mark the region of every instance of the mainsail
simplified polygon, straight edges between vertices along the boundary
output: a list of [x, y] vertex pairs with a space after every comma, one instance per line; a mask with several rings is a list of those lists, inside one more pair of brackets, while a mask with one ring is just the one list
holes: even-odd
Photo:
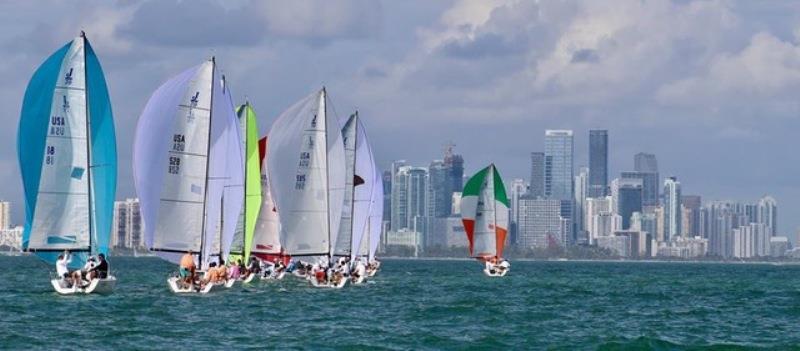
[[75, 253], [72, 266], [82, 266], [89, 254], [108, 254], [117, 172], [116, 143], [111, 105], [103, 72], [97, 57], [85, 36], [81, 35], [54, 53], [36, 70], [27, 87], [22, 108], [18, 132], [18, 155], [25, 193], [26, 215], [22, 243], [23, 250], [33, 252], [43, 260], [53, 263], [61, 250], [69, 250]]
[[331, 256], [334, 244], [338, 234], [343, 205], [346, 173], [344, 151], [340, 126], [336, 118], [328, 118], [326, 106], [326, 90], [322, 89], [297, 102], [280, 116], [271, 128], [269, 135], [269, 156], [267, 160], [271, 188], [281, 219], [281, 242], [286, 252], [293, 256]]
[[501, 257], [507, 234], [509, 221], [508, 213], [509, 205], [504, 186], [496, 167], [492, 164], [480, 171], [467, 181], [462, 195], [461, 206], [462, 221], [468, 238], [470, 255], [477, 258]]
[[243, 138], [242, 138], [244, 153], [244, 166], [245, 194], [243, 208], [239, 217], [231, 247], [230, 262], [241, 258], [245, 263], [249, 258], [252, 248], [253, 237], [262, 203], [262, 191], [261, 164], [259, 150], [259, 140], [257, 123], [255, 111], [250, 104], [247, 102], [237, 108], [237, 114]]
[[[134, 146], [134, 176], [144, 224], [145, 245], [164, 259], [177, 263], [182, 253], [189, 251], [199, 254], [201, 267], [206, 268], [212, 255], [226, 256], [241, 206], [243, 173], [240, 135], [230, 93], [224, 81], [217, 76], [214, 58], [187, 70], [163, 84], [153, 93], [138, 122]], [[216, 239], [220, 214], [227, 224], [221, 239]], [[224, 205], [225, 214], [221, 214], [223, 196], [229, 201]]]

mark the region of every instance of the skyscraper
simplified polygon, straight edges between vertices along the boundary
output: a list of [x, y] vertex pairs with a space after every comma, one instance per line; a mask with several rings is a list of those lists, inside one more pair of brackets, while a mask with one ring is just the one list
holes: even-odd
[[[653, 154], [639, 152], [634, 157], [634, 170], [639, 175], [634, 175], [633, 172], [624, 172], [622, 178], [631, 177], [641, 178], [643, 181], [643, 206], [654, 206], [658, 205], [659, 199], [659, 192], [660, 180], [656, 156]], [[630, 173], [627, 177], [625, 173]]]
[[393, 197], [392, 230], [397, 231], [404, 229], [411, 229], [417, 231], [422, 231], [420, 226], [424, 218], [427, 217], [426, 208], [427, 183], [428, 173], [427, 169], [423, 167], [402, 166], [397, 169], [397, 173], [394, 178], [393, 189]]
[[510, 212], [510, 230], [511, 238], [510, 243], [516, 243], [517, 233], [518, 235], [519, 211], [519, 199], [526, 194], [528, 187], [524, 179], [513, 179], [509, 187], [508, 185], [511, 205]]
[[454, 145], [451, 144], [446, 147], [444, 158], [444, 166], [445, 172], [448, 177], [448, 187], [447, 191], [451, 200], [453, 192], [460, 192], [463, 190], [464, 182], [464, 166], [463, 168], [464, 161], [461, 155], [454, 153], [453, 149]]
[[571, 200], [573, 195], [573, 154], [574, 150], [573, 143], [573, 132], [570, 130], [546, 130], [545, 137], [545, 196], [552, 199], [565, 200]]
[[684, 225], [683, 227], [689, 229], [682, 232], [683, 234], [690, 237], [700, 235], [700, 209], [702, 205], [702, 198], [698, 195], [683, 195], [681, 202], [688, 215], [683, 217]]
[[143, 227], [142, 222], [139, 203], [139, 199], [126, 199], [125, 201], [114, 201], [114, 212], [112, 220], [112, 229], [111, 246], [119, 248], [127, 248], [131, 249], [135, 248], [144, 247], [144, 242], [142, 232]]
[[437, 218], [446, 217], [451, 214], [452, 194], [452, 182], [448, 174], [448, 171], [442, 160], [435, 160], [430, 163], [428, 170], [429, 173], [428, 186], [427, 216]]
[[587, 198], [589, 183], [589, 170], [585, 167], [581, 167], [577, 176], [575, 176], [574, 187], [574, 194], [573, 198], [574, 204], [574, 220], [573, 224], [574, 236], [577, 243], [582, 244], [588, 244], [588, 238], [584, 224], [585, 208], [585, 202]]
[[758, 223], [763, 223], [768, 227], [768, 231], [771, 236], [777, 236], [777, 202], [773, 197], [769, 196], [764, 196], [759, 200], [758, 205], [757, 219]]
[[648, 206], [650, 207], [658, 205], [658, 196], [659, 192], [658, 173], [631, 171], [621, 172], [621, 179], [639, 179], [642, 183], [642, 202], [643, 206]]
[[665, 240], [669, 241], [674, 239], [681, 235], [682, 226], [681, 191], [680, 183], [676, 177], [669, 177], [665, 179], [664, 188], [664, 230]]
[[622, 229], [627, 230], [631, 228], [631, 217], [634, 212], [642, 212], [642, 181], [639, 179], [623, 179], [618, 182], [615, 196], [617, 197], [616, 202], [617, 207], [616, 212], [622, 217]]
[[607, 195], [608, 175], [608, 130], [589, 130], [589, 176], [588, 197], [601, 197]]
[[383, 221], [388, 222], [389, 224], [387, 229], [391, 228], [392, 208], [392, 189], [393, 173], [390, 171], [384, 171], [382, 175], [383, 189], [384, 196], [383, 199]]
[[531, 152], [531, 167], [530, 186], [528, 194], [533, 197], [543, 197], [545, 194], [544, 188], [545, 178], [545, 154], [542, 152]]

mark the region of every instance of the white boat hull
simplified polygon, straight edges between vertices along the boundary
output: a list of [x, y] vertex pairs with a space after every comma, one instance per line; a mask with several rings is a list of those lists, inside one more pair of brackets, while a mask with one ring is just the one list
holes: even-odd
[[348, 280], [347, 278], [343, 278], [339, 280], [338, 284], [334, 284], [331, 282], [325, 282], [321, 283], [315, 278], [310, 278], [309, 280], [314, 287], [327, 288], [340, 289], [344, 287]]
[[509, 268], [503, 269], [497, 269], [493, 272], [488, 269], [489, 268], [484, 268], [483, 272], [488, 276], [491, 277], [502, 277], [506, 275], [509, 271], [510, 270]]
[[168, 285], [173, 293], [180, 294], [189, 294], [193, 293], [206, 294], [210, 292], [215, 290], [219, 290], [223, 288], [228, 288], [233, 285], [234, 280], [229, 280], [224, 283], [206, 284], [203, 289], [197, 290], [194, 286], [186, 287], [181, 287], [178, 283], [180, 277], [171, 277], [167, 279]]
[[261, 280], [282, 280], [286, 273], [286, 271], [283, 271], [277, 274], [263, 275], [261, 276]]
[[108, 278], [102, 279], [92, 279], [90, 283], [85, 287], [81, 287], [76, 284], [71, 287], [62, 286], [62, 280], [58, 279], [52, 279], [51, 283], [57, 293], [62, 295], [85, 294], [109, 294], [113, 293], [113, 290], [116, 283], [116, 278], [113, 276], [108, 276]]
[[254, 278], [256, 275], [257, 274], [250, 273], [247, 277], [242, 280], [243, 284], [247, 284], [251, 282]]
[[365, 281], [366, 275], [367, 274], [362, 274], [356, 278], [355, 276], [351, 276], [350, 279], [352, 284], [361, 284]]

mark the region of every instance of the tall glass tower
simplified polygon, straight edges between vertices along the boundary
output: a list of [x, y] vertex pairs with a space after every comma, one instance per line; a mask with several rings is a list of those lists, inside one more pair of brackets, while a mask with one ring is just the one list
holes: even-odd
[[608, 173], [608, 130], [589, 130], [589, 177], [588, 196], [593, 198], [602, 197], [607, 195]]
[[573, 195], [573, 155], [574, 151], [573, 142], [573, 130], [546, 130], [545, 137], [545, 196], [551, 199], [566, 200], [571, 200]]

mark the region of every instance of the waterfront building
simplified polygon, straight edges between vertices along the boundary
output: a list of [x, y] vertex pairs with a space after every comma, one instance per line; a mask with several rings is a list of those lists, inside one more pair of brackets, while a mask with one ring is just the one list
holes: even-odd
[[112, 247], [129, 249], [144, 248], [145, 246], [143, 234], [143, 224], [140, 209], [139, 199], [135, 198], [129, 198], [124, 201], [114, 201], [114, 210], [112, 220], [112, 233], [110, 243]]
[[522, 247], [531, 248], [546, 248], [555, 245], [562, 246], [566, 245], [567, 235], [564, 218], [561, 217], [561, 207], [562, 203], [560, 200], [536, 198], [529, 196], [522, 196], [519, 201], [519, 227], [518, 231], [517, 244]]
[[16, 227], [0, 229], [0, 251], [5, 252], [20, 252], [22, 248], [22, 236], [24, 228], [21, 226], [16, 226]]
[[585, 207], [589, 189], [588, 186], [589, 171], [586, 167], [581, 167], [579, 172], [574, 181], [574, 194], [573, 198], [574, 204], [573, 228], [574, 232], [573, 236], [574, 236], [577, 244], [588, 244], [589, 239], [586, 234], [585, 221]]
[[778, 236], [777, 223], [777, 202], [773, 197], [769, 196], [763, 196], [758, 202], [757, 223], [762, 223], [769, 227], [770, 236]]
[[10, 215], [11, 211], [11, 203], [6, 201], [0, 201], [0, 230], [4, 229], [8, 229], [12, 227], [11, 219]]

